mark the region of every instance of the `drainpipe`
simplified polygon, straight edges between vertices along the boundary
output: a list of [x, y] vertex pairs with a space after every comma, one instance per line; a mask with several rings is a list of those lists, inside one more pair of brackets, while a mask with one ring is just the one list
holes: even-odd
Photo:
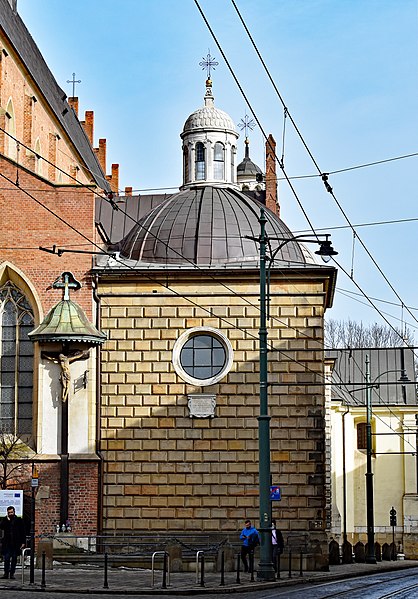
[[[98, 485], [98, 502], [97, 525], [97, 529], [99, 536], [102, 532], [103, 526], [103, 497], [104, 485], [103, 481], [104, 463], [104, 459], [101, 450], [101, 429], [100, 425], [101, 407], [101, 363], [100, 359], [101, 347], [97, 346], [96, 363], [96, 454], [99, 458]], [[98, 277], [96, 274], [92, 280], [93, 298], [96, 304], [95, 324], [97, 329], [100, 330], [101, 302], [100, 298], [97, 293], [98, 281]]]

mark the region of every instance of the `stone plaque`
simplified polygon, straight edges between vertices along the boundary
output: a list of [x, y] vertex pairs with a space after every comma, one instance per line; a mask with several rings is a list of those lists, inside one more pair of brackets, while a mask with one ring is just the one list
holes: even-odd
[[216, 395], [210, 394], [192, 394], [188, 396], [188, 405], [190, 413], [189, 416], [192, 418], [212, 418], [215, 416], [216, 400]]

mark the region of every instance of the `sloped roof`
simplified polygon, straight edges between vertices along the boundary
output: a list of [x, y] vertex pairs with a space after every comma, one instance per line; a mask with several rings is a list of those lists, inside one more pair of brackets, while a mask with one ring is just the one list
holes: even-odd
[[86, 134], [75, 113], [66, 100], [66, 94], [59, 86], [44, 59], [35, 42], [18, 14], [12, 10], [8, 0], [0, 0], [0, 24], [1, 28], [52, 110], [56, 118], [70, 138], [86, 167], [91, 174], [96, 184], [102, 189], [110, 192], [110, 186], [104, 175]]
[[[413, 349], [406, 347], [396, 348], [373, 348], [339, 349], [328, 350], [325, 355], [335, 361], [332, 378], [331, 396], [333, 400], [342, 401], [345, 405], [360, 406], [365, 406], [365, 391], [366, 383], [365, 373], [366, 354], [369, 358], [370, 382], [372, 386], [372, 405], [417, 405], [417, 394], [415, 370], [415, 357]], [[410, 381], [404, 384], [399, 380], [402, 374], [406, 375]]]

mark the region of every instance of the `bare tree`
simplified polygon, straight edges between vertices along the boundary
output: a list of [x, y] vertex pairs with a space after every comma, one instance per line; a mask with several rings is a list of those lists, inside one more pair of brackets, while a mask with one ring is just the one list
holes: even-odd
[[13, 434], [0, 429], [0, 489], [6, 489], [11, 485], [21, 485], [28, 481], [28, 471], [27, 467], [33, 460], [35, 453], [20, 439]]
[[412, 332], [407, 328], [403, 330], [384, 324], [374, 323], [366, 326], [362, 321], [357, 322], [350, 319], [341, 321], [330, 319], [325, 322], [325, 346], [330, 349], [341, 348], [371, 348], [398, 347], [404, 344], [410, 345], [414, 345], [414, 337]]

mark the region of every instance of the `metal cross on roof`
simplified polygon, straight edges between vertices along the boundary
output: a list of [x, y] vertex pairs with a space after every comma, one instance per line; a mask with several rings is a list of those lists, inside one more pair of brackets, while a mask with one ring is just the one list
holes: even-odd
[[245, 135], [245, 137], [248, 137], [248, 130], [253, 130], [256, 125], [255, 121], [250, 117], [246, 114], [245, 113], [245, 117], [238, 123], [238, 127], [242, 130], [244, 129]]
[[198, 65], [202, 67], [202, 70], [206, 69], [207, 71], [207, 78], [210, 79], [211, 73], [211, 69], [215, 70], [215, 67], [219, 65], [220, 64], [213, 59], [215, 58], [211, 56], [210, 51], [209, 49], [207, 54], [206, 58], [202, 57], [202, 61], [198, 63], [200, 64]]
[[81, 283], [75, 279], [74, 275], [71, 272], [67, 271], [61, 274], [55, 281], [51, 286], [55, 289], [60, 289], [60, 288], [64, 290], [64, 294], [63, 299], [65, 300], [69, 300], [69, 289], [73, 289], [77, 290], [81, 288]]
[[71, 83], [73, 84], [73, 88], [72, 97], [75, 97], [75, 86], [77, 83], [81, 83], [81, 80], [76, 80], [75, 78], [76, 74], [74, 72], [72, 75], [72, 80], [67, 80], [67, 83]]

